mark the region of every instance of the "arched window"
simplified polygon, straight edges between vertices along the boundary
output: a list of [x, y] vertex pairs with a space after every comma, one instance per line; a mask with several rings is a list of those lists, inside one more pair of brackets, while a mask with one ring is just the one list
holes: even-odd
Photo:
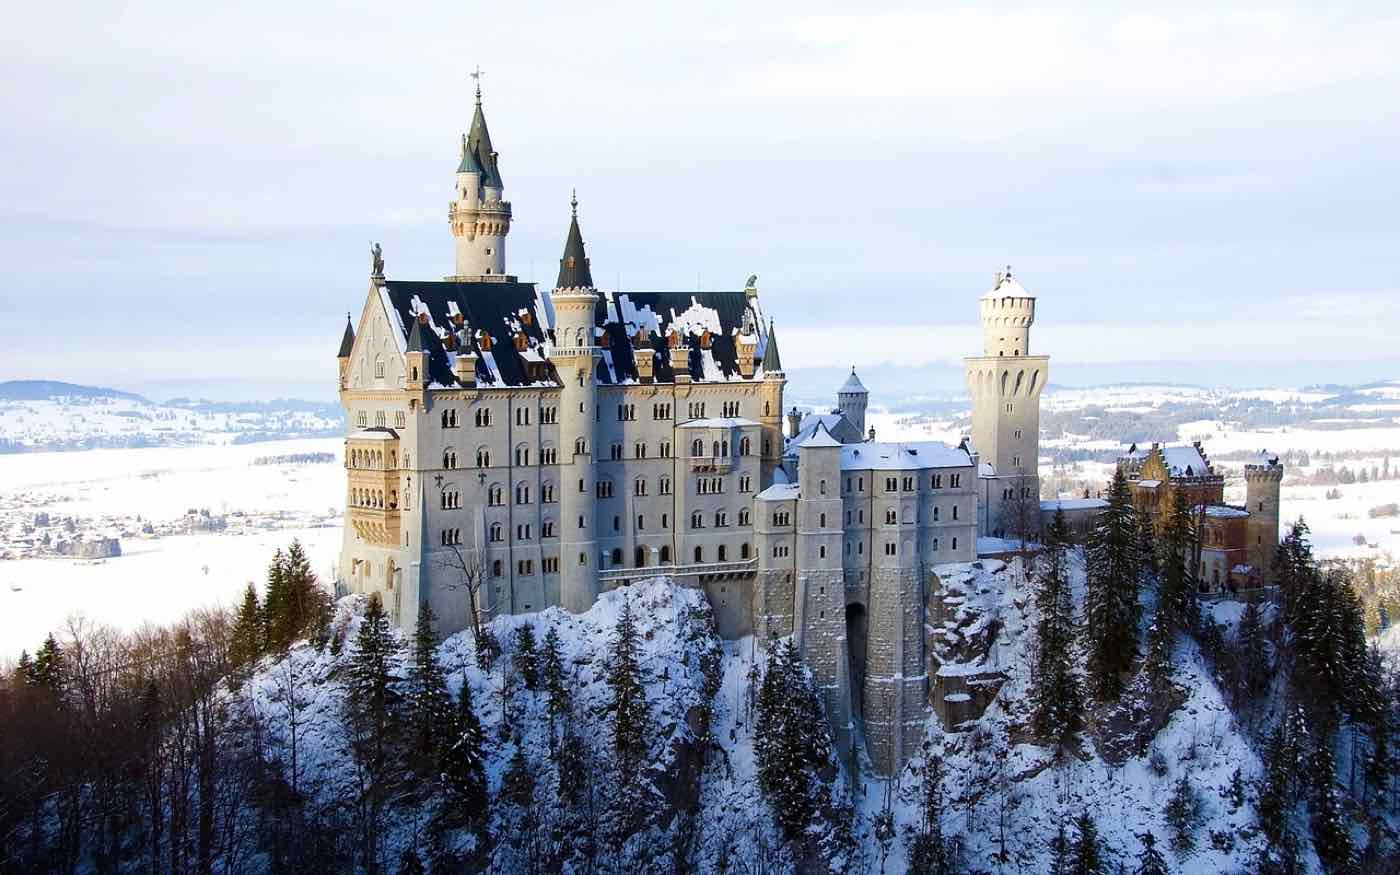
[[489, 542], [496, 543], [503, 541], [503, 526], [499, 523], [492, 523], [489, 529]]
[[457, 460], [457, 456], [455, 449], [449, 448], [444, 451], [443, 462], [444, 469], [455, 469], [458, 467]]
[[739, 445], [739, 454], [742, 456], [748, 456], [751, 452], [751, 446], [750, 439], [746, 436], [741, 438]]
[[574, 453], [578, 455], [586, 454], [588, 452], [587, 447], [587, 441], [582, 437], [576, 438]]
[[740, 509], [738, 516], [738, 524], [741, 526], [747, 526], [751, 525], [751, 514], [749, 508], [745, 507]]
[[726, 561], [727, 555], [727, 549], [726, 545], [720, 545], [718, 548], [717, 557], [717, 561], [722, 562]]
[[698, 457], [703, 455], [703, 440], [696, 438], [698, 439], [693, 440], [691, 448], [691, 455], [694, 457]]
[[697, 564], [703, 562], [703, 547], [698, 545], [694, 549], [694, 560]]
[[720, 445], [720, 441], [714, 441], [712, 446], [713, 450], [712, 455], [718, 458], [721, 456]]
[[492, 567], [492, 577], [501, 577], [503, 573], [503, 565], [501, 560], [493, 560]]
[[499, 506], [503, 504], [503, 492], [502, 487], [498, 484], [492, 484], [488, 489], [488, 506]]
[[662, 545], [659, 552], [659, 561], [663, 564], [669, 564], [671, 561], [670, 545]]
[[646, 547], [640, 545], [635, 548], [634, 555], [634, 566], [640, 568], [646, 566], [646, 557], [647, 551]]
[[515, 492], [515, 503], [518, 505], [528, 505], [530, 502], [530, 486], [524, 482], [517, 484]]
[[819, 516], [819, 528], [826, 528], [826, 515], [822, 512]]
[[491, 465], [491, 456], [490, 451], [487, 447], [482, 447], [477, 450], [476, 457], [476, 466], [479, 468], [489, 468]]
[[610, 555], [611, 564], [615, 566], [622, 564], [623, 558], [623, 553], [621, 548], [613, 548]]
[[747, 542], [740, 545], [740, 557], [742, 560], [746, 560], [750, 558], [750, 546]]

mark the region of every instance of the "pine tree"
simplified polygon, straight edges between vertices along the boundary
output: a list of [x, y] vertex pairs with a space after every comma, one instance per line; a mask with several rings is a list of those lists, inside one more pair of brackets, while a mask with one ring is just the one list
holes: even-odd
[[943, 806], [943, 761], [934, 752], [927, 751], [921, 773], [920, 820], [912, 840], [908, 845], [908, 861], [909, 871], [918, 875], [953, 875], [952, 863], [941, 825]]
[[1284, 727], [1278, 726], [1273, 731], [1266, 746], [1264, 758], [1265, 774], [1256, 805], [1256, 810], [1262, 830], [1275, 845], [1287, 834], [1289, 814], [1291, 808], [1290, 773]]
[[1347, 821], [1342, 810], [1341, 792], [1335, 785], [1335, 761], [1332, 753], [1330, 739], [1324, 735], [1320, 739], [1311, 764], [1311, 777], [1315, 790], [1312, 822], [1313, 842], [1319, 858], [1329, 873], [1348, 871], [1354, 859], [1354, 850]]
[[262, 607], [252, 582], [246, 586], [243, 600], [237, 612], [231, 634], [230, 653], [231, 661], [237, 666], [247, 665], [260, 657], [263, 651], [264, 633], [264, 623], [262, 615]]
[[586, 753], [582, 738], [570, 728], [566, 728], [560, 741], [553, 753], [557, 783], [556, 790], [558, 799], [567, 806], [573, 806], [577, 804], [587, 786], [587, 764]]
[[414, 735], [414, 749], [420, 763], [432, 762], [438, 758], [440, 745], [450, 740], [456, 721], [452, 699], [447, 689], [444, 673], [437, 654], [438, 639], [434, 627], [436, 616], [427, 602], [420, 605], [413, 641], [412, 656], [413, 660], [409, 676], [407, 705], [410, 724]]
[[398, 683], [392, 672], [392, 664], [399, 648], [378, 593], [369, 596], [359, 629], [349, 673], [348, 695], [349, 715], [358, 740], [359, 755], [368, 761], [373, 770], [382, 769], [398, 732], [402, 708], [402, 698]]
[[1163, 531], [1160, 560], [1159, 591], [1159, 616], [1165, 616], [1174, 628], [1194, 629], [1197, 619], [1196, 582], [1194, 564], [1196, 537], [1195, 522], [1184, 491], [1176, 489]]
[[1159, 698], [1166, 693], [1171, 684], [1172, 672], [1172, 643], [1173, 635], [1170, 624], [1160, 608], [1148, 631], [1147, 642], [1147, 652], [1143, 667], [1143, 671], [1148, 681], [1148, 688], [1154, 698]]
[[544, 636], [542, 650], [542, 668], [544, 687], [547, 694], [547, 711], [549, 715], [551, 746], [554, 742], [556, 721], [561, 720], [568, 716], [572, 709], [571, 693], [569, 689], [562, 656], [561, 642], [555, 627], [551, 625]]
[[784, 834], [791, 840], [800, 836], [814, 815], [820, 790], [814, 779], [814, 770], [826, 766], [830, 751], [822, 708], [792, 639], [770, 646], [769, 664], [763, 678], [758, 699], [755, 746], [760, 787], [770, 801]]
[[1137, 627], [1139, 619], [1138, 589], [1143, 575], [1143, 564], [1139, 555], [1137, 516], [1126, 479], [1121, 471], [1116, 471], [1110, 488], [1108, 505], [1098, 518], [1086, 547], [1087, 576], [1085, 598], [1085, 624], [1087, 635], [1087, 667], [1093, 692], [1101, 699], [1112, 700], [1121, 693], [1123, 675], [1130, 669], [1137, 652]]
[[1050, 849], [1051, 853], [1049, 875], [1069, 875], [1071, 862], [1070, 855], [1071, 850], [1067, 830], [1062, 819], [1057, 822], [1057, 831], [1056, 836], [1052, 841]]
[[1073, 875], [1106, 875], [1096, 825], [1086, 809], [1076, 820], [1076, 837], [1072, 847], [1069, 872]]
[[1246, 794], [1244, 782], [1241, 769], [1237, 766], [1232, 775], [1228, 792], [1228, 797], [1233, 810], [1238, 810], [1243, 807], [1246, 801]]
[[1172, 846], [1179, 851], [1186, 851], [1194, 846], [1194, 833], [1199, 816], [1199, 800], [1187, 777], [1184, 773], [1173, 786], [1173, 790], [1165, 809], [1165, 817], [1172, 830]]
[[514, 633], [514, 640], [516, 663], [522, 680], [526, 689], [533, 692], [538, 687], [538, 658], [536, 650], [536, 643], [533, 626], [527, 622], [519, 626]]
[[56, 697], [61, 697], [68, 686], [69, 678], [65, 651], [50, 632], [35, 654], [32, 669], [33, 684], [47, 691]]
[[398, 875], [426, 875], [426, 869], [424, 865], [416, 852], [413, 848], [407, 848], [401, 853], [398, 869], [397, 871]]
[[1272, 574], [1279, 587], [1283, 602], [1285, 617], [1293, 621], [1305, 590], [1317, 576], [1316, 565], [1309, 540], [1309, 527], [1300, 519], [1293, 524], [1275, 552]]
[[1155, 581], [1159, 573], [1160, 565], [1158, 557], [1157, 538], [1152, 516], [1147, 513], [1138, 513], [1137, 518], [1137, 534], [1136, 539], [1137, 551], [1143, 575], [1141, 581], [1143, 585]]
[[525, 756], [523, 742], [517, 739], [515, 749], [503, 779], [501, 790], [501, 801], [526, 811], [533, 807], [535, 788], [534, 777]]
[[630, 784], [638, 779], [646, 756], [650, 735], [650, 714], [639, 661], [637, 631], [630, 598], [624, 597], [623, 606], [618, 619], [615, 636], [611, 646], [607, 683], [611, 693], [611, 709], [613, 717], [613, 746], [620, 778], [625, 783]]
[[1165, 860], [1156, 847], [1155, 835], [1149, 831], [1141, 837], [1143, 848], [1135, 875], [1169, 875]]
[[1037, 734], [1064, 750], [1083, 724], [1083, 699], [1078, 679], [1074, 673], [1071, 649], [1074, 624], [1066, 554], [1069, 544], [1068, 528], [1062, 511], [1057, 512], [1044, 537], [1044, 546], [1037, 571], [1035, 600], [1040, 613], [1037, 629], [1038, 647], [1031, 694], [1033, 705], [1032, 721]]
[[483, 757], [484, 740], [481, 726], [473, 708], [470, 683], [464, 678], [459, 694], [453, 727], [448, 741], [441, 745], [440, 773], [442, 781], [448, 790], [456, 811], [472, 821], [485, 822], [487, 810], [487, 789]]
[[1270, 678], [1269, 644], [1264, 633], [1259, 610], [1253, 602], [1248, 602], [1242, 612], [1236, 640], [1236, 651], [1241, 690], [1246, 696], [1257, 696], [1266, 689]]
[[278, 651], [285, 649], [292, 638], [290, 608], [291, 597], [286, 574], [286, 557], [282, 550], [277, 549], [269, 565], [263, 603], [264, 645], [267, 650]]

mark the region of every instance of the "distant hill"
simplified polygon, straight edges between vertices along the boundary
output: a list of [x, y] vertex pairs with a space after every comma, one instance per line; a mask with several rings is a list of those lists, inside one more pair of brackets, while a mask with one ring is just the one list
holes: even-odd
[[100, 398], [108, 398], [129, 400], [151, 405], [149, 400], [137, 394], [103, 387], [95, 387], [50, 380], [13, 380], [0, 383], [0, 400], [25, 401], [48, 400], [67, 397]]

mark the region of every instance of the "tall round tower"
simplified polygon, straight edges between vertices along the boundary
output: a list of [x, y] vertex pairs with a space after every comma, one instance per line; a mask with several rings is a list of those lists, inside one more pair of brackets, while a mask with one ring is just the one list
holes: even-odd
[[571, 199], [572, 218], [556, 284], [551, 296], [555, 316], [554, 342], [550, 357], [562, 382], [559, 414], [561, 462], [560, 471], [560, 604], [567, 610], [578, 614], [590, 608], [599, 594], [598, 555], [594, 521], [595, 501], [594, 439], [597, 350], [594, 343], [595, 307], [598, 300], [577, 220], [577, 200]]
[[1257, 462], [1245, 465], [1246, 503], [1249, 516], [1247, 528], [1248, 536], [1249, 560], [1259, 583], [1269, 582], [1274, 554], [1279, 542], [1280, 497], [1283, 468], [1277, 456], [1262, 453]]
[[837, 392], [838, 409], [856, 429], [863, 440], [866, 434], [866, 428], [865, 424], [869, 393], [856, 374], [855, 368], [852, 367], [851, 374]]
[[979, 534], [1009, 533], [1007, 502], [1016, 502], [1015, 507], [1023, 509], [1025, 502], [1035, 502], [1032, 514], [1016, 513], [1017, 518], [1028, 517], [1038, 525], [1039, 399], [1048, 378], [1048, 356], [1030, 356], [1029, 332], [1034, 320], [1036, 299], [1013, 277], [1009, 268], [997, 273], [994, 287], [981, 298], [980, 309], [984, 338], [984, 354], [965, 358], [965, 375], [972, 404], [972, 440], [981, 462], [991, 466], [990, 474], [984, 470], [979, 477]]
[[498, 166], [498, 155], [491, 143], [482, 108], [480, 87], [477, 87], [475, 112], [469, 133], [463, 137], [454, 199], [449, 205], [449, 222], [455, 241], [455, 270], [453, 279], [476, 279], [486, 276], [505, 276], [505, 245], [512, 218], [510, 203], [503, 200], [503, 185]]

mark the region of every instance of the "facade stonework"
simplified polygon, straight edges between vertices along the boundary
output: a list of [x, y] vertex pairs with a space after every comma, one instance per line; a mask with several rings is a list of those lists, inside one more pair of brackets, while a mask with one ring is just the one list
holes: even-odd
[[[929, 653], [925, 643], [925, 613], [940, 565], [975, 560], [980, 509], [978, 454], [969, 444], [877, 443], [865, 428], [868, 393], [854, 373], [837, 391], [835, 412], [783, 427], [785, 377], [771, 320], [765, 316], [754, 280], [731, 292], [607, 292], [595, 288], [574, 201], [558, 278], [548, 293], [509, 274], [504, 245], [513, 221], [479, 99], [470, 132], [463, 140], [449, 215], [455, 246], [453, 274], [436, 283], [386, 277], [378, 250], [360, 316], [346, 327], [338, 356], [339, 395], [346, 414], [346, 520], [338, 583], [346, 592], [379, 593], [396, 624], [411, 629], [421, 605], [431, 606], [444, 633], [467, 628], [474, 619], [560, 607], [581, 613], [605, 591], [662, 573], [706, 592], [722, 637], [793, 635], [820, 691], [840, 749], [853, 755], [863, 748], [875, 770], [892, 774], [915, 752], [929, 709]], [[984, 453], [1034, 469], [1037, 436], [1005, 438], [998, 431]], [[1003, 394], [1031, 408], [1037, 403], [1046, 360], [1030, 358], [1012, 341], [1019, 368], [1033, 368], [1032, 380]], [[994, 417], [996, 429], [1036, 427], [1037, 412]]]

